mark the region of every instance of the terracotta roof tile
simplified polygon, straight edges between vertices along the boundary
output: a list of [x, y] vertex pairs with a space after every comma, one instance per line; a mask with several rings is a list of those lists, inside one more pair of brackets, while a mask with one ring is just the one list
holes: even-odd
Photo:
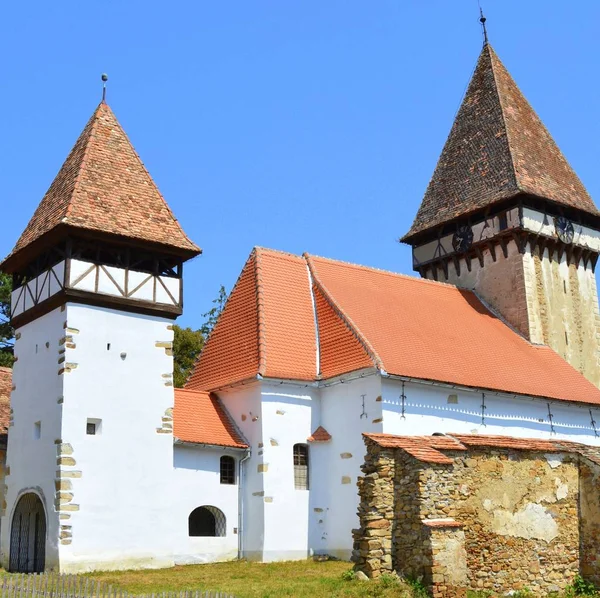
[[334, 309], [316, 286], [313, 291], [318, 322], [320, 361], [320, 374], [322, 378], [328, 378], [360, 369], [375, 366], [374, 362], [370, 357], [361, 341], [347, 324]]
[[6, 447], [8, 429], [10, 416], [10, 401], [12, 386], [12, 369], [3, 367], [0, 367], [0, 448]]
[[522, 192], [534, 195], [597, 215], [598, 211], [585, 188], [560, 151], [553, 139], [489, 44], [482, 51], [472, 78], [412, 227], [403, 240], [448, 221], [481, 209]]
[[328, 433], [326, 429], [321, 426], [319, 426], [307, 439], [308, 442], [328, 442], [333, 437]]
[[200, 355], [186, 387], [213, 390], [225, 385], [260, 376], [311, 381], [317, 377], [317, 355], [315, 321], [307, 265], [302, 257], [255, 247], [236, 284], [212, 333]]
[[221, 446], [235, 448], [245, 448], [249, 446], [236, 428], [220, 401], [216, 396], [206, 392], [181, 389], [177, 388], [175, 392], [174, 421], [173, 433], [175, 438], [184, 442]]
[[108, 105], [102, 102], [96, 109], [18, 241], [10, 256], [20, 251], [59, 225], [133, 238], [185, 250], [195, 255], [201, 250], [187, 237], [162, 196]]
[[559, 440], [548, 440], [494, 435], [460, 434], [425, 436], [400, 436], [378, 433], [364, 433], [363, 437], [383, 448], [400, 449], [423, 462], [437, 464], [449, 464], [453, 462], [452, 458], [444, 455], [442, 451], [466, 451], [469, 447], [484, 448], [501, 448], [515, 450], [523, 450], [548, 453], [559, 452], [565, 452], [576, 453], [595, 462], [600, 464], [600, 447], [594, 447], [574, 442]]
[[334, 299], [337, 307], [353, 324], [358, 335], [368, 340], [386, 373], [525, 395], [600, 404], [600, 391], [549, 347], [532, 345], [488, 311], [473, 293], [453, 286], [322, 258], [309, 257], [314, 269], [318, 274], [321, 287]]
[[[488, 311], [472, 292], [448, 285], [313, 256], [302, 257], [257, 248], [250, 257], [188, 382], [187, 387], [212, 390], [258, 376], [308, 381], [328, 378], [369, 367], [378, 367], [389, 374], [495, 391], [600, 405], [600, 391], [549, 347], [532, 345]], [[320, 365], [317, 361], [315, 313], [318, 326]], [[309, 284], [307, 263], [312, 274], [313, 288]]]

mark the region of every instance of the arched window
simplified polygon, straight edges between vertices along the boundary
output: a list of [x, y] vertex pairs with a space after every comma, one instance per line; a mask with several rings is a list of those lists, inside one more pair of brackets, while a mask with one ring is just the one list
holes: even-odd
[[222, 537], [226, 535], [226, 519], [224, 513], [214, 506], [202, 506], [195, 509], [189, 516], [188, 520], [189, 532], [189, 536], [194, 537], [216, 537], [214, 536]]
[[309, 490], [309, 467], [308, 444], [295, 444], [293, 447], [294, 482], [296, 489], [303, 490]]
[[220, 484], [235, 484], [235, 459], [230, 456], [222, 456], [220, 459]]

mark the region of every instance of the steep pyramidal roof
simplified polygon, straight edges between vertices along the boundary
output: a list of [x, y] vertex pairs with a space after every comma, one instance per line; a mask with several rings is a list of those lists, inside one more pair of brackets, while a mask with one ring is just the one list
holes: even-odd
[[157, 243], [188, 252], [193, 255], [199, 253], [199, 249], [185, 234], [143, 164], [109, 106], [103, 102], [97, 107], [15, 246], [12, 256], [60, 225], [97, 232], [108, 233], [148, 242]]
[[304, 381], [329, 379], [352, 372], [376, 368], [394, 375], [525, 395], [600, 405], [600, 390], [550, 348], [531, 344], [496, 317], [482, 304], [474, 293], [451, 285], [406, 276], [309, 255], [299, 256], [256, 247], [247, 262], [186, 384], [186, 388], [201, 391], [215, 391], [222, 387], [263, 377]]
[[490, 45], [486, 43], [479, 57], [474, 73], [414, 222], [404, 241], [423, 231], [521, 193], [526, 193], [597, 215], [598, 211], [587, 191], [530, 105]]

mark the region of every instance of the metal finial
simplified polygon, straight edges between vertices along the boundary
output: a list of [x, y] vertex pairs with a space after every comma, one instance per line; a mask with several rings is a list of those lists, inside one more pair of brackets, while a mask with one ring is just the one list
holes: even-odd
[[479, 20], [482, 26], [484, 41], [484, 45], [488, 44], [488, 39], [486, 25], [486, 18], [483, 13], [481, 6], [480, 4], [479, 6], [480, 14], [480, 18]]
[[102, 100], [102, 102], [105, 102], [106, 96], [106, 83], [108, 80], [108, 76], [105, 72], [101, 75], [101, 79], [103, 83]]

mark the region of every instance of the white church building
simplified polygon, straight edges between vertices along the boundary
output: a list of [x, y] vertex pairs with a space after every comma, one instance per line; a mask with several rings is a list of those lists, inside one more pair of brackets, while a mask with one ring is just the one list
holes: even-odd
[[402, 241], [411, 246], [417, 278], [304, 254], [300, 256], [262, 248], [254, 248], [184, 389], [173, 388], [173, 322], [182, 311], [183, 264], [201, 250], [185, 235], [106, 102], [98, 106], [2, 268], [13, 276], [12, 314], [16, 335], [0, 547], [2, 565], [13, 571], [126, 569], [244, 558], [265, 561], [299, 559], [322, 553], [350, 560], [358, 506], [357, 481], [365, 451], [362, 433], [421, 435], [450, 432], [565, 439], [600, 446], [600, 318], [594, 270], [600, 251], [600, 212], [490, 46], [486, 44], [414, 223]]

